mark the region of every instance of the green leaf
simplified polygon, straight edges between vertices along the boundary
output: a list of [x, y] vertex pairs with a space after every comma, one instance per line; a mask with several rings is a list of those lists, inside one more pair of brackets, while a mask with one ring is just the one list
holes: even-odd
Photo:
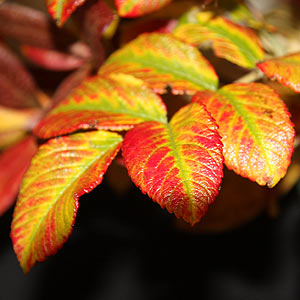
[[85, 133], [80, 133], [65, 137], [53, 139], [40, 147], [24, 177], [14, 213], [11, 233], [14, 249], [25, 273], [38, 261], [43, 261], [47, 256], [55, 254], [62, 246], [71, 233], [78, 207], [78, 199], [82, 194], [87, 193], [101, 183], [103, 175], [120, 148], [122, 137], [117, 134], [103, 131], [96, 131]]
[[227, 85], [215, 93], [207, 91], [199, 93], [194, 96], [193, 101], [204, 104], [217, 122], [224, 146], [224, 151], [225, 163], [228, 168], [233, 170], [238, 174], [262, 185], [268, 185], [270, 188], [275, 186], [281, 178], [285, 175], [288, 168], [293, 150], [294, 132], [293, 125], [290, 120], [288, 111], [284, 103], [279, 97], [276, 92], [266, 85], [258, 83], [245, 84], [236, 83]]
[[261, 61], [264, 57], [264, 52], [260, 45], [257, 35], [251, 29], [235, 23], [223, 17], [212, 18], [212, 14], [208, 12], [204, 12], [195, 13], [195, 9], [190, 12], [191, 16], [184, 16], [181, 21], [173, 33], [177, 37], [187, 42], [198, 46], [208, 41], [212, 41], [212, 46], [216, 56], [226, 59], [229, 61], [245, 68], [254, 68], [257, 62]]
[[152, 120], [165, 123], [167, 122], [166, 113], [166, 109], [160, 97], [147, 88], [142, 81], [131, 76], [123, 74], [112, 74], [108, 77], [101, 77], [100, 75], [87, 79], [78, 87], [63, 101], [55, 108], [39, 123], [34, 132], [39, 138], [48, 138], [70, 133], [80, 129], [97, 129], [122, 130], [127, 130], [131, 128], [135, 125], [142, 122]]
[[216, 123], [202, 105], [194, 103], [181, 108], [173, 117], [169, 125], [156, 122], [146, 122], [138, 125], [126, 134], [122, 150], [124, 162], [133, 181], [143, 192], [148, 194], [155, 202], [159, 203], [162, 208], [166, 207], [168, 211], [175, 214], [178, 218], [182, 218], [193, 225], [205, 215], [208, 205], [212, 203], [217, 195], [222, 176], [223, 161], [222, 146]]
[[105, 75], [113, 73], [123, 73], [130, 74], [141, 79], [151, 88], [156, 92], [160, 93], [164, 93], [167, 85], [171, 86], [172, 90], [174, 94], [181, 94], [185, 92], [193, 94], [198, 90], [208, 89], [215, 90], [218, 85], [218, 78], [213, 68], [210, 64], [200, 53], [196, 48], [181, 41], [168, 34], [153, 33], [142, 35], [111, 55], [103, 66], [99, 71], [99, 74]]

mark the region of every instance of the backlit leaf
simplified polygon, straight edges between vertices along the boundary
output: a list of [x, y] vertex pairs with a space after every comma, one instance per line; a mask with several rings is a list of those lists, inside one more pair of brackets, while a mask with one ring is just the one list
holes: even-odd
[[268, 60], [258, 64], [258, 66], [269, 78], [278, 80], [282, 84], [289, 87], [295, 91], [295, 92], [300, 93], [300, 53], [296, 53], [285, 56]]
[[46, 0], [46, 4], [48, 8], [49, 13], [56, 22], [58, 26], [62, 26], [70, 16], [75, 10], [75, 9], [81, 5], [86, 1], [84, 0]]
[[75, 134], [70, 136], [53, 139], [40, 147], [24, 177], [14, 213], [11, 233], [14, 249], [24, 272], [28, 272], [36, 261], [43, 261], [48, 256], [56, 253], [71, 234], [78, 207], [78, 199], [82, 194], [87, 193], [101, 183], [103, 175], [111, 161], [119, 150], [122, 138], [119, 134], [102, 131], [94, 131], [92, 132]]
[[73, 55], [49, 49], [40, 48], [32, 46], [27, 45], [23, 45], [21, 48], [23, 55], [32, 62], [37, 65], [46, 69], [58, 71], [67, 71], [75, 69], [79, 67], [84, 63], [83, 59]]
[[148, 194], [155, 202], [159, 203], [162, 208], [166, 207], [168, 211], [175, 214], [178, 218], [182, 218], [193, 225], [198, 222], [207, 211], [208, 205], [212, 203], [217, 195], [222, 176], [223, 159], [221, 139], [218, 132], [216, 123], [202, 105], [194, 103], [182, 108], [175, 114], [169, 124], [164, 124], [156, 122], [146, 122], [136, 126], [126, 134], [122, 150], [125, 164], [133, 181], [143, 192]]
[[136, 17], [144, 15], [152, 12], [157, 10], [171, 2], [171, 0], [115, 0], [116, 8], [117, 6], [118, 14], [122, 17]]
[[192, 94], [199, 90], [208, 89], [215, 90], [218, 85], [218, 78], [214, 70], [207, 60], [204, 58], [196, 48], [187, 44], [168, 34], [151, 33], [142, 35], [111, 55], [103, 66], [99, 71], [100, 74], [119, 73], [123, 73], [130, 74], [145, 81], [150, 88], [159, 93], [164, 93], [167, 85], [170, 85], [174, 94], [181, 94], [185, 92]]
[[21, 183], [24, 174], [29, 165], [31, 160], [37, 149], [37, 146], [33, 137], [30, 136], [17, 143], [17, 144], [5, 150], [0, 156], [0, 216], [13, 204], [17, 195], [19, 187]]
[[161, 98], [145, 86], [142, 81], [131, 76], [123, 74], [113, 74], [109, 77], [104, 79], [100, 76], [93, 77], [86, 80], [77, 88], [73, 91], [67, 99], [63, 101], [46, 116], [36, 128], [34, 132], [38, 137], [45, 138], [66, 134], [81, 129], [95, 129], [124, 130], [132, 128], [136, 124], [151, 120], [166, 123], [166, 110]]
[[223, 17], [209, 18], [208, 12], [196, 14], [196, 20], [192, 20], [192, 23], [182, 23], [174, 30], [174, 35], [184, 40], [185, 41], [195, 45], [200, 45], [208, 41], [212, 41], [212, 45], [216, 56], [226, 59], [233, 63], [246, 68], [254, 68], [257, 62], [262, 60], [264, 56], [264, 53], [259, 43], [257, 36], [251, 29], [232, 22]]
[[236, 84], [238, 83], [225, 86], [216, 93], [208, 91], [201, 92], [194, 96], [193, 101], [205, 104], [208, 110], [212, 115], [218, 124], [224, 147], [224, 151], [225, 163], [229, 169], [233, 169], [237, 174], [255, 181], [261, 185], [275, 186], [278, 182], [285, 174], [290, 163], [290, 159], [293, 151], [294, 130], [286, 107], [284, 103], [274, 91], [266, 85], [258, 83], [244, 84]]

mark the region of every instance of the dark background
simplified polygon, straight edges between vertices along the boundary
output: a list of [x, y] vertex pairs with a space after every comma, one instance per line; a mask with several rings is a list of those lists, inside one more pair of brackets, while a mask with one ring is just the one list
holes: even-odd
[[42, 263], [38, 263], [27, 275], [23, 274], [12, 249], [9, 232], [12, 210], [8, 211], [0, 220], [0, 300], [9, 300], [71, 299], [136, 300], [176, 299], [261, 300], [299, 300], [300, 254], [299, 232], [300, 228], [300, 184], [292, 189], [288, 195], [280, 201], [280, 216], [272, 220], [263, 212], [256, 219], [237, 229], [225, 233], [213, 234], [193, 234], [180, 231], [174, 227], [174, 216], [163, 210], [133, 186], [125, 197], [120, 197], [104, 183], [90, 194], [80, 199], [80, 206], [73, 233], [62, 249], [54, 256]]

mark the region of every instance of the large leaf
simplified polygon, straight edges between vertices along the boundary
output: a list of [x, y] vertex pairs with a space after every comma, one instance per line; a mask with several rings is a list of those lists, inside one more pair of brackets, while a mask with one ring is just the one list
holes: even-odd
[[175, 214], [178, 218], [182, 218], [193, 225], [206, 213], [208, 205], [212, 203], [217, 195], [222, 176], [223, 159], [221, 139], [218, 132], [216, 123], [202, 105], [194, 103], [182, 108], [175, 114], [169, 125], [156, 122], [146, 122], [136, 126], [126, 134], [122, 150], [125, 164], [133, 181], [143, 192], [148, 194], [154, 201], [160, 204], [162, 208], [166, 207], [168, 211]]
[[75, 10], [78, 6], [82, 5], [85, 1], [86, 0], [46, 0], [46, 4], [48, 8], [49, 13], [56, 22], [58, 26], [62, 26]]
[[21, 183], [24, 174], [29, 165], [31, 160], [37, 149], [37, 146], [32, 136], [30, 136], [17, 143], [17, 144], [5, 150], [0, 156], [0, 216], [13, 204], [17, 195], [19, 187]]
[[144, 15], [152, 12], [157, 10], [171, 2], [171, 0], [119, 0], [115, 0], [115, 3], [117, 7], [118, 13], [120, 16], [125, 17], [136, 17]]
[[107, 78], [103, 78], [99, 76], [93, 77], [84, 81], [80, 86], [73, 91], [67, 99], [63, 101], [46, 116], [36, 128], [34, 132], [38, 137], [45, 138], [66, 134], [81, 129], [91, 129], [95, 128], [99, 129], [122, 130], [130, 129], [136, 124], [149, 120], [153, 120], [166, 123], [166, 109], [160, 97], [144, 86], [142, 81], [131, 76], [123, 74], [114, 74]]
[[[211, 40], [213, 44], [213, 48], [215, 52], [216, 56], [226, 59], [240, 66], [247, 68], [254, 68], [257, 62], [261, 61], [264, 57], [264, 53], [260, 45], [256, 34], [250, 29], [234, 23], [223, 17], [218, 17], [209, 19], [209, 15], [206, 13], [200, 13], [193, 17], [191, 23], [187, 22], [181, 22], [174, 32], [174, 35], [184, 40], [185, 41], [195, 45], [200, 45], [207, 41]], [[184, 20], [188, 20], [187, 16]]]
[[278, 80], [282, 84], [289, 87], [295, 91], [295, 92], [300, 93], [300, 53], [296, 53], [285, 56], [268, 60], [258, 64], [258, 66], [269, 78]]
[[53, 139], [41, 147], [32, 161], [31, 165], [25, 175], [15, 209], [13, 218], [11, 235], [14, 248], [24, 272], [28, 272], [36, 261], [43, 261], [48, 256], [56, 253], [61, 247], [71, 233], [78, 207], [78, 199], [82, 194], [87, 193], [101, 183], [103, 175], [111, 161], [119, 150], [122, 139], [118, 134], [101, 131], [94, 131], [86, 133], [80, 133], [65, 137]]
[[238, 83], [225, 86], [216, 93], [207, 91], [199, 93], [195, 95], [193, 101], [205, 104], [208, 110], [212, 115], [220, 127], [220, 132], [224, 146], [224, 151], [225, 163], [229, 169], [233, 169], [236, 173], [255, 181], [261, 185], [275, 186], [280, 179], [284, 176], [290, 163], [290, 159], [293, 151], [294, 130], [286, 107], [284, 103], [272, 89], [266, 85], [257, 83], [245, 84], [236, 84]]
[[196, 48], [181, 41], [168, 34], [151, 33], [142, 35], [111, 55], [103, 66], [98, 72], [103, 75], [114, 72], [130, 74], [145, 81], [151, 89], [163, 94], [167, 85], [171, 85], [173, 93], [177, 94], [181, 94], [185, 91], [192, 94], [199, 90], [208, 89], [215, 90], [218, 85], [218, 78], [214, 70], [207, 60], [202, 56]]

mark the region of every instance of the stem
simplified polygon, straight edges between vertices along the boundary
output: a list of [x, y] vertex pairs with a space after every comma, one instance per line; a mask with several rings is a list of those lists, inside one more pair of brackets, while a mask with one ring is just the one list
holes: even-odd
[[260, 69], [256, 68], [255, 69], [251, 71], [245, 75], [241, 77], [235, 81], [233, 82], [238, 83], [250, 83], [258, 80], [262, 78], [263, 78], [264, 74]]

